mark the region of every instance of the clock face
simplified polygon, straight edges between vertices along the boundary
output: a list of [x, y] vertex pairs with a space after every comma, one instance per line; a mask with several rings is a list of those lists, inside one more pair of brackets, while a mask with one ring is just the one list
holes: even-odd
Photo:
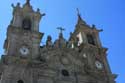
[[96, 61], [95, 64], [98, 69], [102, 69], [103, 68], [103, 64], [99, 61]]
[[19, 50], [22, 55], [28, 55], [29, 53], [29, 49], [25, 46], [24, 46], [19, 49], [21, 50]]

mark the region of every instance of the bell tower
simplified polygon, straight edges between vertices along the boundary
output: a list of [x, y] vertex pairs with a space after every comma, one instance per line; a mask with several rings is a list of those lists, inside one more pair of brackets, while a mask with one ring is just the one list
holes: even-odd
[[77, 12], [78, 19], [75, 29], [72, 35], [73, 38], [76, 42], [78, 38], [79, 40], [79, 44], [86, 44], [93, 45], [99, 47], [101, 47], [101, 43], [99, 39], [99, 32], [103, 31], [101, 30], [97, 30], [95, 26], [96, 25], [92, 25], [92, 27], [90, 26], [82, 19], [78, 9], [77, 10], [78, 14]]
[[[72, 48], [76, 49], [74, 48], [79, 48], [78, 50], [86, 60], [87, 62], [87, 64], [85, 68], [86, 68], [85, 70], [92, 75], [93, 73], [93, 75], [101, 80], [101, 76], [104, 77], [103, 80], [110, 80], [106, 82], [103, 83], [115, 83], [114, 79], [118, 76], [116, 74], [112, 74], [111, 70], [109, 66], [109, 64], [107, 60], [107, 51], [108, 49], [102, 46], [99, 36], [99, 33], [104, 30], [100, 29], [102, 30], [98, 30], [95, 25], [89, 26], [91, 25], [89, 25], [82, 19], [78, 9], [77, 8], [78, 14], [77, 13], [78, 17], [78, 20], [76, 25], [75, 28], [74, 32], [72, 33], [70, 39], [69, 38], [70, 42], [72, 39], [73, 43], [71, 44], [75, 46]], [[73, 42], [77, 42], [76, 44]], [[98, 83], [102, 83], [104, 82], [100, 82]]]
[[[36, 83], [32, 81], [34, 81], [35, 77], [33, 77], [32, 67], [31, 63], [33, 62], [41, 55], [40, 50], [40, 43], [42, 38], [44, 34], [44, 33], [39, 32], [39, 23], [41, 19], [45, 14], [41, 14], [40, 11], [40, 9], [36, 9], [38, 10], [36, 11], [35, 12], [30, 4], [30, 0], [26, 0], [26, 2], [21, 8], [20, 3], [17, 3], [17, 5], [12, 4], [13, 11], [12, 15], [13, 15], [11, 22], [8, 27], [7, 30], [7, 37], [4, 44], [5, 53], [2, 57], [1, 63], [0, 64], [4, 64], [1, 66], [0, 67], [1, 72], [2, 70], [1, 76], [0, 83]], [[29, 66], [30, 64], [30, 68]], [[1, 69], [2, 68], [4, 69]]]
[[39, 32], [39, 25], [40, 19], [46, 14], [41, 14], [40, 11], [40, 9], [36, 9], [38, 10], [36, 11], [33, 10], [31, 5], [30, 4], [30, 0], [27, 0], [25, 4], [21, 8], [20, 3], [17, 3], [17, 4], [15, 7], [12, 3], [13, 11], [13, 18], [10, 25], [8, 27], [7, 34], [7, 38], [4, 45], [5, 50], [6, 54], [6, 55], [11, 56], [16, 56], [27, 57], [36, 58], [38, 57], [40, 53], [39, 52], [40, 46], [40, 42], [43, 36], [43, 33]]

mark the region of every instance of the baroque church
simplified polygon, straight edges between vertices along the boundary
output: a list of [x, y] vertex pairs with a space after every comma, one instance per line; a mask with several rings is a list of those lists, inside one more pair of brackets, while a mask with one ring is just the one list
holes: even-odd
[[46, 15], [44, 13], [40, 14], [40, 9], [37, 9], [37, 11], [34, 11], [30, 3], [30, 0], [27, 0], [25, 4], [21, 7], [19, 2], [16, 6], [12, 4], [13, 10], [13, 17], [7, 29], [7, 37], [4, 44], [5, 54], [2, 55], [0, 63], [0, 83], [116, 83], [115, 81], [116, 75], [112, 73], [109, 64], [107, 60], [107, 53], [106, 53], [108, 49], [102, 46], [99, 36], [99, 32], [103, 31], [102, 30], [98, 30], [95, 25], [91, 26], [88, 25], [82, 18], [78, 12], [78, 19], [74, 32], [70, 33], [70, 37], [67, 41], [63, 36], [62, 32], [64, 29], [60, 27], [59, 26], [60, 33], [58, 39], [53, 42], [52, 41], [52, 37], [48, 36], [46, 40], [46, 44], [42, 46], [40, 44], [42, 39], [45, 33], [39, 32], [39, 25], [41, 18]]

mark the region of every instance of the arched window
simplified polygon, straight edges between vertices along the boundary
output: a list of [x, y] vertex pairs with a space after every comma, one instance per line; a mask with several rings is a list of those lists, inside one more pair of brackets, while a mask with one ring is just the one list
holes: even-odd
[[18, 80], [17, 83], [24, 83], [23, 80]]
[[31, 30], [31, 20], [27, 18], [26, 18], [22, 21], [22, 25], [23, 29], [27, 30]]
[[87, 37], [88, 43], [94, 45], [95, 45], [95, 43], [94, 39], [92, 35], [88, 34]]

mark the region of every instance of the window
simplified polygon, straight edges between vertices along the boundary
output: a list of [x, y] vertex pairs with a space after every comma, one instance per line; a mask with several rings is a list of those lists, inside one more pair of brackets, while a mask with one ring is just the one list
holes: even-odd
[[23, 80], [18, 80], [17, 83], [24, 83]]
[[65, 70], [61, 70], [63, 71], [61, 72], [63, 76], [69, 76], [69, 72], [68, 71], [64, 69]]
[[30, 19], [26, 18], [25, 18], [22, 23], [22, 25], [23, 29], [27, 30], [31, 30], [31, 23]]
[[92, 35], [87, 35], [87, 39], [89, 44], [95, 45], [95, 43], [94, 39]]

